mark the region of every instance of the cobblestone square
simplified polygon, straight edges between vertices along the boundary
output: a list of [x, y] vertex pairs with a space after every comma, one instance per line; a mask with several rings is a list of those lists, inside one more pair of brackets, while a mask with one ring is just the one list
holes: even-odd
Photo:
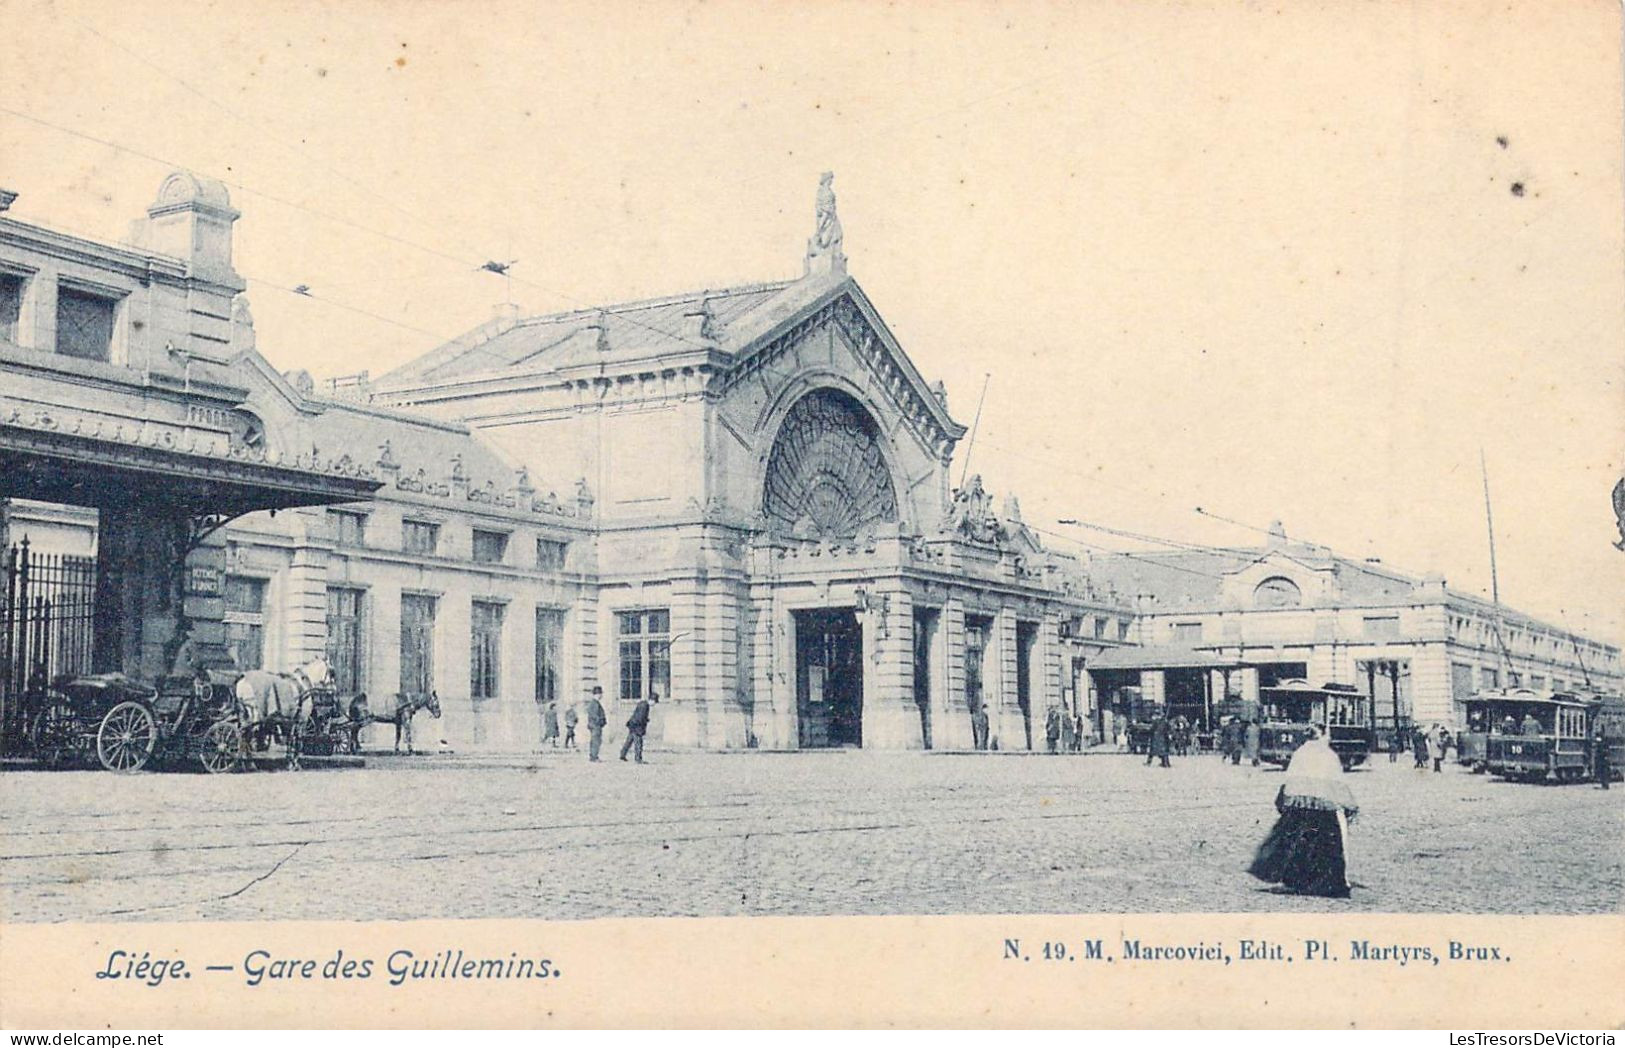
[[225, 775], [6, 772], [0, 779], [5, 817], [0, 853], [5, 919], [15, 921], [499, 918], [952, 913], [1332, 911], [1491, 913], [1618, 913], [1625, 895], [1625, 790], [1512, 785], [1453, 767], [1438, 775], [1381, 758], [1348, 778], [1363, 809], [1351, 832], [1353, 899], [1333, 901], [1274, 894], [1244, 873], [1252, 851], [1271, 823], [1279, 770], [1230, 766], [1211, 756], [1176, 758], [1171, 769], [1148, 767], [1138, 757], [835, 752], [812, 754], [655, 752], [646, 766], [619, 763], [608, 748], [602, 765], [562, 751], [520, 758], [369, 757], [367, 768]]

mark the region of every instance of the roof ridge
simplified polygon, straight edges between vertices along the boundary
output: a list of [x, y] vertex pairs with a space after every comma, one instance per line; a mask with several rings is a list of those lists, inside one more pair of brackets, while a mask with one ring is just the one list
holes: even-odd
[[801, 278], [790, 278], [719, 287], [711, 287], [639, 299], [522, 317], [518, 322], [519, 327], [574, 318], [591, 317], [602, 313], [615, 314], [672, 305], [699, 298], [731, 297], [773, 290], [782, 290], [798, 282]]

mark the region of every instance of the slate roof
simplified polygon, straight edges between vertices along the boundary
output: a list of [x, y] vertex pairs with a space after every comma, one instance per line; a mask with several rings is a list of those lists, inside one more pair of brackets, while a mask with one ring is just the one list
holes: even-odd
[[[702, 290], [575, 311], [497, 321], [480, 327], [375, 380], [374, 388], [448, 380], [469, 375], [507, 370], [564, 370], [577, 365], [616, 364], [669, 354], [714, 349], [727, 353], [740, 349], [773, 324], [773, 318], [793, 312], [808, 299], [809, 292], [822, 293], [844, 281], [810, 278]], [[689, 333], [687, 317], [704, 304], [710, 310], [713, 342]], [[598, 325], [603, 325], [605, 348], [600, 348]]]

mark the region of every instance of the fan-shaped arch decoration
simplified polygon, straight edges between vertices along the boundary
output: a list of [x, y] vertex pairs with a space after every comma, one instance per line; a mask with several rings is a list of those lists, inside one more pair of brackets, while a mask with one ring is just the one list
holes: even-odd
[[772, 532], [806, 538], [851, 540], [876, 523], [898, 520], [898, 508], [892, 479], [880, 448], [878, 429], [870, 415], [849, 395], [824, 388], [808, 394], [795, 404], [782, 424], [769, 456], [763, 495], [763, 511]]

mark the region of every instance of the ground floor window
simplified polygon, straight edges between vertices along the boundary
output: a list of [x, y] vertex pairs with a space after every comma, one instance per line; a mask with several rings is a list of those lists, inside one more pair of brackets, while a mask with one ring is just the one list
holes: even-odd
[[556, 702], [560, 698], [563, 664], [563, 647], [565, 611], [555, 608], [537, 607], [535, 618], [535, 701], [541, 703]]
[[327, 591], [327, 660], [333, 672], [336, 690], [341, 695], [359, 694], [363, 688], [364, 639], [363, 620], [364, 590], [348, 587], [330, 587]]
[[620, 699], [633, 702], [649, 697], [654, 690], [662, 697], [669, 695], [670, 671], [670, 615], [667, 609], [618, 611], [617, 623]]
[[265, 609], [268, 584], [267, 579], [233, 575], [227, 575], [225, 589], [225, 628], [227, 649], [240, 670], [264, 669]]
[[470, 693], [474, 700], [493, 699], [500, 693], [501, 636], [504, 606], [496, 602], [473, 601], [471, 613]]
[[400, 665], [400, 691], [412, 695], [422, 695], [434, 690], [434, 635], [436, 611], [436, 599], [431, 596], [416, 594], [403, 594], [401, 600]]

